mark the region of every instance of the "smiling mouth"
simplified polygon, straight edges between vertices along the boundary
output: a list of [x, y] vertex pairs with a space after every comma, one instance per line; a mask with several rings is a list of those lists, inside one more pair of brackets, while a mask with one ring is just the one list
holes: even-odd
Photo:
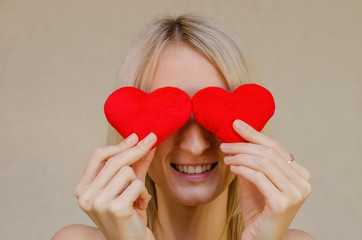
[[217, 161], [216, 163], [203, 165], [194, 166], [180, 165], [179, 165], [172, 163], [171, 164], [172, 167], [179, 172], [180, 172], [188, 174], [199, 174], [207, 172], [212, 170], [218, 163]]

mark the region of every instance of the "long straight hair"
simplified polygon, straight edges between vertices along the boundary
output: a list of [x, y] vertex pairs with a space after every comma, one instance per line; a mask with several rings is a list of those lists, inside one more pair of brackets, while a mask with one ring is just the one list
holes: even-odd
[[[232, 91], [241, 85], [247, 83], [255, 83], [262, 85], [261, 77], [259, 73], [256, 69], [245, 45], [240, 42], [239, 38], [235, 35], [225, 26], [211, 19], [190, 13], [188, 13], [178, 16], [167, 16], [153, 20], [138, 37], [137, 41], [135, 41], [120, 70], [118, 79], [115, 86], [115, 89], [126, 86], [133, 86], [149, 93], [152, 78], [156, 65], [158, 57], [165, 46], [171, 43], [185, 43], [198, 50], [216, 67], [221, 74]], [[240, 207], [239, 190], [236, 176], [228, 188], [227, 217], [227, 222], [224, 228], [227, 234], [229, 240], [241, 239], [241, 234], [244, 229]], [[154, 232], [155, 228], [155, 224], [158, 220], [157, 211], [158, 211], [155, 184], [147, 173], [145, 185], [152, 197], [147, 208], [147, 226]], [[108, 125], [107, 145], [113, 145], [118, 143], [123, 140], [122, 136], [110, 125]], [[271, 130], [268, 123], [261, 132], [271, 136]]]

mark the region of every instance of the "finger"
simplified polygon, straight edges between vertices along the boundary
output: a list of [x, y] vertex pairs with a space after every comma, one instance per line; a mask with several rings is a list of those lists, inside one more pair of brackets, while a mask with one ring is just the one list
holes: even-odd
[[251, 126], [245, 122], [239, 119], [236, 119], [233, 123], [233, 127], [236, 132], [243, 138], [249, 142], [258, 144], [268, 146], [274, 147], [276, 145], [276, 141], [275, 140], [256, 130]]
[[277, 198], [281, 195], [280, 191], [275, 187], [263, 173], [254, 170], [244, 166], [231, 166], [230, 169], [234, 173], [243, 177], [255, 185], [260, 192], [263, 196], [270, 199]]
[[271, 147], [250, 143], [244, 143], [223, 143], [219, 146], [224, 153], [235, 155], [240, 154], [246, 154], [257, 155], [266, 158], [272, 159], [276, 165], [280, 168], [287, 177], [291, 179], [295, 179], [295, 181], [300, 181], [300, 178], [309, 181], [310, 177], [310, 172], [295, 161], [290, 164], [287, 163], [289, 159], [285, 159], [284, 157], [280, 155], [280, 152]]
[[[251, 143], [254, 143], [262, 145], [268, 146], [277, 150], [278, 152], [284, 159], [287, 163], [290, 159], [290, 155], [289, 152], [285, 150], [279, 142], [274, 139], [269, 137], [262, 133], [256, 130], [252, 127], [239, 119], [238, 119], [233, 122], [233, 127], [236, 132], [243, 138]], [[289, 165], [294, 169], [296, 173], [297, 173], [306, 180], [310, 181], [311, 176], [309, 171], [298, 163], [296, 161]]]
[[310, 181], [310, 174], [308, 170], [303, 167], [298, 163], [294, 161], [292, 163], [288, 164], [289, 159], [280, 158], [277, 158], [273, 159], [278, 166], [285, 174], [288, 178], [293, 180], [294, 182], [309, 181]]
[[138, 136], [134, 133], [133, 133], [116, 145], [112, 145], [103, 147], [95, 148], [92, 152], [86, 166], [82, 176], [75, 190], [75, 196], [77, 199], [94, 180], [100, 171], [103, 167], [107, 159], [124, 151], [132, 147], [136, 144], [138, 140]]
[[241, 166], [230, 166], [231, 171], [248, 180], [256, 186], [256, 187], [265, 198], [265, 202], [268, 202], [274, 211], [279, 212], [285, 212], [286, 207], [299, 205], [299, 207], [310, 194], [304, 194], [302, 190], [296, 187], [292, 188], [286, 192], [282, 193], [275, 187], [263, 173], [259, 172], [247, 167]]
[[146, 136], [142, 141], [138, 142], [136, 146], [126, 150], [108, 159], [105, 165], [101, 170], [91, 185], [94, 185], [95, 188], [100, 189], [106, 186], [109, 182], [119, 170], [121, 168], [126, 165], [130, 166], [144, 156], [149, 152], [151, 147], [156, 143], [157, 139], [156, 135], [152, 133]]
[[148, 202], [149, 201], [151, 197], [143, 183], [138, 179], [136, 178], [123, 192], [118, 198], [111, 203], [112, 206], [121, 209], [119, 208], [124, 208], [124, 206], [128, 206], [128, 209], [134, 208], [134, 203], [135, 203], [137, 199], [140, 199], [139, 204], [138, 206], [135, 206], [136, 207], [142, 210], [146, 210]]
[[240, 165], [248, 167], [260, 172], [264, 174], [274, 185], [277, 188], [282, 192], [286, 192], [290, 190], [290, 189], [294, 187], [290, 181], [287, 177], [281, 170], [273, 161], [273, 160], [255, 155], [245, 154], [239, 154], [234, 156], [228, 156], [224, 158], [224, 162], [228, 165], [234, 165], [238, 166]]
[[[223, 159], [227, 165], [242, 165], [263, 173], [280, 191], [285, 193], [286, 195], [290, 195], [290, 198], [296, 201], [301, 198], [305, 198], [310, 195], [311, 191], [311, 186], [309, 182], [298, 174], [292, 169], [284, 164], [280, 165], [276, 165], [272, 159], [262, 158], [258, 156], [247, 154], [239, 154], [234, 156], [227, 156]], [[287, 170], [284, 171], [278, 167], [280, 166], [287, 167]]]
[[272, 138], [256, 130], [248, 124], [238, 119], [233, 122], [233, 127], [236, 132], [243, 138], [251, 143], [253, 143], [271, 147], [277, 150], [282, 157], [289, 160], [290, 155], [289, 155], [288, 151], [285, 150], [279, 142]]
[[99, 198], [103, 199], [104, 202], [110, 202], [114, 199], [118, 197], [130, 184], [130, 183], [136, 179], [136, 175], [131, 167], [126, 165], [126, 166], [122, 167], [115, 176], [103, 190], [104, 191], [100, 194]]
[[288, 166], [295, 170], [299, 175], [300, 176], [305, 180], [309, 182], [311, 179], [311, 175], [310, 171], [301, 165], [296, 161], [294, 161], [287, 165], [290, 165]]
[[224, 153], [236, 155], [234, 154], [242, 154], [242, 153], [255, 155], [259, 155], [263, 157], [272, 158], [281, 158], [281, 155], [274, 149], [270, 147], [252, 143], [247, 143], [239, 142], [235, 143], [221, 143], [220, 148]]
[[145, 182], [146, 175], [148, 171], [148, 170], [154, 156], [155, 152], [156, 149], [154, 148], [149, 152], [142, 158], [138, 161], [133, 164], [132, 167], [138, 179], [140, 179], [144, 184]]

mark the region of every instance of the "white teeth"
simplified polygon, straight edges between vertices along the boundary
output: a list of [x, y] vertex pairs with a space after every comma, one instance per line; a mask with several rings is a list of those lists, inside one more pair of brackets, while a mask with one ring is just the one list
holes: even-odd
[[201, 166], [197, 166], [195, 170], [195, 173], [201, 173], [202, 171], [202, 167]]
[[176, 169], [177, 169], [181, 172], [182, 172], [190, 174], [196, 174], [205, 172], [211, 169], [211, 164], [207, 164], [209, 165], [199, 165], [194, 167], [194, 166], [176, 165]]

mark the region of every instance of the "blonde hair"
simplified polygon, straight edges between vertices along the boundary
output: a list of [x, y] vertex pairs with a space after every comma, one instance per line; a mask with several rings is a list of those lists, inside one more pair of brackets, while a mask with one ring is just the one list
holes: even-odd
[[[115, 89], [126, 86], [133, 86], [149, 93], [152, 78], [159, 55], [167, 44], [180, 42], [185, 43], [199, 50], [218, 70], [222, 75], [228, 84], [231, 92], [239, 86], [246, 83], [255, 83], [262, 85], [260, 74], [255, 68], [245, 46], [239, 41], [237, 36], [235, 35], [223, 25], [213, 20], [190, 13], [187, 13], [176, 17], [170, 16], [166, 16], [155, 20], [149, 25], [145, 29], [134, 44], [126, 58], [119, 73], [119, 78], [115, 85]], [[238, 185], [237, 178], [234, 178], [228, 188], [227, 216], [228, 218], [224, 231], [227, 229], [228, 240], [241, 239], [241, 234], [244, 228], [241, 215]], [[155, 221], [157, 221], [157, 202], [155, 184], [147, 173], [145, 185], [152, 197], [147, 208], [148, 227], [154, 232], [155, 226]], [[107, 145], [113, 145], [119, 143], [123, 139], [113, 127], [109, 124], [108, 128]], [[261, 132], [271, 135], [271, 130], [268, 123]]]

